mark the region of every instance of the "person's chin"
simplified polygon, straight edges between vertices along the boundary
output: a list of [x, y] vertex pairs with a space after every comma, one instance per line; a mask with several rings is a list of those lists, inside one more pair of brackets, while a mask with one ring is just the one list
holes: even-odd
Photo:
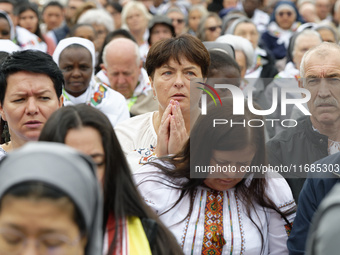
[[41, 131], [42, 130], [33, 130], [35, 131], [30, 131], [25, 133], [25, 139], [27, 142], [32, 141], [38, 141]]
[[340, 120], [340, 116], [336, 116], [334, 113], [324, 112], [325, 113], [318, 114], [318, 115], [314, 117], [317, 121], [325, 125], [330, 125], [335, 123], [335, 122]]

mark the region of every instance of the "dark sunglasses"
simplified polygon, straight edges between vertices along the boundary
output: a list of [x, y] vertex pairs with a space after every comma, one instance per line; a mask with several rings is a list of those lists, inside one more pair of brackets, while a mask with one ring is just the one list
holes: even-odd
[[215, 32], [219, 27], [221, 30], [222, 26], [213, 26], [211, 27], [207, 27], [206, 30], [208, 30], [212, 32]]
[[184, 19], [172, 19], [172, 22], [176, 21], [178, 24], [182, 24], [184, 21]]
[[289, 17], [291, 17], [293, 13], [288, 11], [289, 12], [280, 12], [277, 14], [281, 17], [283, 17], [285, 14]]

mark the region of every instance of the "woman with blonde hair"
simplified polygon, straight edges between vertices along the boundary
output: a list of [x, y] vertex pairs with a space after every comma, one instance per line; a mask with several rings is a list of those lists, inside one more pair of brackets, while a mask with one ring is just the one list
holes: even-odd
[[140, 48], [141, 57], [142, 56], [146, 55], [147, 51], [149, 47], [147, 42], [149, 35], [148, 24], [152, 17], [143, 3], [136, 1], [130, 1], [124, 6], [121, 14], [122, 20], [122, 28], [127, 29], [135, 39]]

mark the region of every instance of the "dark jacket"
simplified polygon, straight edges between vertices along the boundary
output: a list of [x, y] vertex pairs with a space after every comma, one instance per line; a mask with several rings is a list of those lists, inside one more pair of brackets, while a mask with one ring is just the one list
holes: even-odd
[[[297, 210], [297, 214], [295, 219], [293, 225], [292, 231], [288, 239], [287, 244], [289, 251], [289, 255], [300, 255], [304, 254], [305, 250], [306, 242], [309, 229], [314, 214], [323, 199], [333, 187], [335, 184], [340, 182], [339, 176], [333, 173], [329, 172], [327, 173], [310, 173], [301, 191], [299, 198], [299, 204]], [[326, 164], [326, 169], [330, 169], [329, 165], [332, 165], [334, 170], [337, 166], [339, 170], [338, 175], [340, 171], [340, 153], [336, 153], [318, 161], [313, 164]]]
[[[267, 151], [269, 164], [276, 166], [287, 166], [290, 170], [287, 172], [280, 172], [286, 179], [292, 190], [293, 196], [298, 204], [298, 198], [307, 174], [303, 169], [308, 169], [311, 164], [320, 159], [328, 156], [328, 137], [313, 130], [311, 122], [309, 117], [305, 117], [299, 120], [297, 126], [288, 129], [281, 132], [267, 142]], [[299, 172], [301, 168], [302, 172]]]

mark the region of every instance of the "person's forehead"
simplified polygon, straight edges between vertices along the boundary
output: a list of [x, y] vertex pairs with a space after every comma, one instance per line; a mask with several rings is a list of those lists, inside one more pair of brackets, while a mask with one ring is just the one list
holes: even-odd
[[302, 45], [311, 44], [311, 42], [316, 42], [315, 45], [316, 45], [322, 42], [321, 41], [320, 38], [316, 35], [302, 35], [298, 37], [297, 37], [295, 42], [294, 49], [295, 49], [302, 46]]
[[10, 3], [0, 3], [0, 10], [2, 10], [9, 14], [13, 13], [14, 6]]
[[[305, 59], [305, 67], [306, 75], [311, 69], [311, 72], [320, 71], [327, 72], [325, 73], [339, 72], [340, 74], [340, 51], [332, 49], [330, 49], [330, 50], [326, 52], [322, 52], [322, 56], [321, 56], [320, 52], [311, 52], [309, 56]], [[310, 73], [313, 74], [315, 73]]]
[[58, 6], [55, 6], [54, 5], [50, 6], [46, 7], [46, 8], [44, 12], [44, 13], [51, 12], [55, 13], [58, 12], [62, 13], [63, 10]]
[[86, 2], [82, 0], [69, 0], [68, 5], [68, 7], [72, 7], [70, 6], [78, 8], [79, 7]]
[[235, 31], [238, 30], [253, 30], [257, 32], [255, 24], [254, 24], [250, 22], [242, 22], [240, 23], [236, 26]]
[[168, 27], [167, 25], [160, 23], [159, 23], [155, 24], [155, 25], [152, 30], [152, 31], [156, 29], [166, 29], [170, 31], [169, 25]]
[[182, 13], [175, 11], [168, 13], [167, 16], [172, 17], [184, 17], [184, 15]]
[[[61, 51], [60, 56], [59, 58], [61, 59], [65, 54], [69, 55], [74, 53], [77, 52], [75, 55], [80, 56], [88, 57], [88, 56], [92, 57], [91, 54], [91, 52], [85, 47], [80, 46], [78, 47], [67, 47]], [[72, 46], [71, 44], [70, 46]]]
[[10, 90], [16, 93], [17, 92], [30, 90], [32, 88], [37, 89], [40, 91], [41, 89], [54, 91], [54, 85], [53, 81], [50, 76], [46, 75], [48, 74], [29, 72], [24, 71], [20, 71], [12, 74], [7, 77], [7, 85], [8, 87], [6, 91]]

